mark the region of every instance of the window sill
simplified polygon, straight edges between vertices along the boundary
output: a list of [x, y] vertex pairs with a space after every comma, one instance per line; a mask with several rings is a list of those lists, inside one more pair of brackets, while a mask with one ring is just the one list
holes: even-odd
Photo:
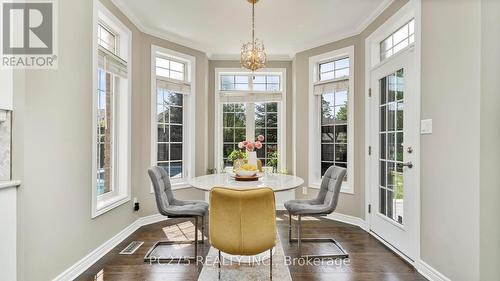
[[[349, 184], [344, 183], [341, 188], [340, 193], [348, 194], [353, 195], [354, 195], [354, 191], [352, 187], [353, 186], [347, 185]], [[311, 183], [310, 182], [309, 187], [315, 189], [320, 189], [321, 183], [322, 182], [318, 182], [314, 183]]]
[[117, 207], [130, 201], [131, 200], [130, 196], [118, 195], [117, 196], [111, 197], [105, 200], [97, 200], [97, 206], [96, 210], [93, 210], [92, 218], [95, 218]]

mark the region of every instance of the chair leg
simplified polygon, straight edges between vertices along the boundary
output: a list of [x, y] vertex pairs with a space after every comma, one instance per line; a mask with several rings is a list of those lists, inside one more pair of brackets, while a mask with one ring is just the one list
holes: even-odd
[[301, 245], [301, 215], [298, 215], [298, 219], [297, 232], [298, 248], [298, 252], [299, 256], [302, 256]]
[[195, 242], [194, 253], [194, 257], [198, 258], [197, 257], [198, 250], [197, 252], [198, 244], [198, 217], [196, 216], [194, 217], [195, 225]]
[[204, 220], [205, 216], [203, 215], [201, 218], [201, 224], [202, 222], [201, 227], [201, 242], [203, 245], [205, 240], [204, 237], [204, 225], [205, 227]]
[[273, 274], [272, 275], [273, 263], [273, 258], [272, 247], [269, 252], [270, 254], [270, 280], [272, 280]]
[[[301, 238], [301, 215], [298, 215], [297, 238], [292, 238], [290, 232], [290, 242], [298, 242], [298, 252], [300, 257], [303, 257], [308, 259], [313, 258], [339, 258], [343, 259], [349, 257], [349, 255], [342, 247], [337, 241], [331, 238]], [[334, 244], [339, 250], [341, 254], [333, 254], [313, 255], [302, 255], [302, 251], [301, 247], [303, 242], [329, 242]]]
[[292, 242], [292, 216], [290, 212], [288, 213], [289, 217], [288, 233], [289, 238], [289, 242]]
[[218, 250], [218, 260], [219, 258], [218, 263], [218, 278], [220, 281], [221, 275], [221, 262], [222, 264], [221, 252], [222, 251]]

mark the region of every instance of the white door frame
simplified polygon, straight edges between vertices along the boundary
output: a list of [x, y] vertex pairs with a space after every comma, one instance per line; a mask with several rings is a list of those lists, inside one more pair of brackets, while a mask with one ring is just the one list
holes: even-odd
[[[421, 207], [420, 196], [420, 177], [416, 176], [415, 207], [415, 221], [413, 237], [415, 237], [413, 254], [415, 252], [414, 261], [410, 260], [403, 254], [386, 242], [370, 231], [371, 219], [368, 207], [369, 202], [371, 202], [371, 192], [370, 185], [372, 181], [371, 176], [371, 162], [369, 153], [369, 149], [371, 140], [371, 128], [370, 123], [371, 110], [369, 93], [371, 84], [371, 70], [384, 63], [380, 61], [380, 42], [406, 23], [413, 18], [415, 19], [415, 43], [414, 47], [415, 61], [415, 93], [417, 97], [415, 100], [415, 104], [418, 120], [420, 120], [421, 104], [420, 100], [421, 94], [421, 85], [420, 87], [421, 76], [421, 0], [411, 0], [370, 35], [365, 41], [365, 216], [366, 228], [368, 232], [394, 251], [394, 252], [413, 265], [418, 269], [420, 258], [420, 211]], [[420, 138], [418, 136], [415, 140], [414, 170], [416, 174], [420, 175]]]

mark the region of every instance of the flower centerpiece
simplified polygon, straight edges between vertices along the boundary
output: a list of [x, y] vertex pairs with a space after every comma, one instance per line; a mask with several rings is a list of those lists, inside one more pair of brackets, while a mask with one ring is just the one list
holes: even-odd
[[238, 143], [238, 147], [241, 149], [245, 149], [247, 153], [248, 160], [248, 164], [257, 167], [257, 159], [256, 150], [262, 149], [263, 145], [262, 143], [265, 139], [263, 135], [259, 135], [255, 141], [248, 140]]

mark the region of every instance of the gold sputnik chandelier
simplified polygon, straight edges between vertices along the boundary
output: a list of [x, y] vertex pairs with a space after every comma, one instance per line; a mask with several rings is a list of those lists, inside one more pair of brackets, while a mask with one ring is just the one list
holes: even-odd
[[240, 60], [241, 66], [247, 69], [254, 71], [261, 68], [265, 67], [266, 60], [266, 56], [264, 44], [261, 40], [255, 38], [255, 4], [260, 0], [246, 0], [252, 4], [252, 41], [242, 45], [241, 52], [241, 56]]

